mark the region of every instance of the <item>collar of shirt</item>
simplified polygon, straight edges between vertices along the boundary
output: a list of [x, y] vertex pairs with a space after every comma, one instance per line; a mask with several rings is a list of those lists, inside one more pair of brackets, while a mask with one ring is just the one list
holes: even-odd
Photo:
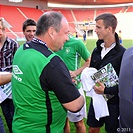
[[32, 41], [38, 43], [39, 43], [47, 47], [46, 43], [41, 40], [37, 38], [33, 38]]
[[112, 49], [116, 46], [116, 42], [114, 43], [112, 43], [110, 47], [106, 48], [105, 47], [105, 43], [102, 43], [101, 46], [102, 47], [101, 56], [102, 60], [106, 54]]

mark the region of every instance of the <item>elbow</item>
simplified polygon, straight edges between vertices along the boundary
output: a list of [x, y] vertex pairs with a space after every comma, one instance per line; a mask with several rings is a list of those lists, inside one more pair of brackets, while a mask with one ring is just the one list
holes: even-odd
[[85, 100], [83, 96], [81, 95], [78, 100], [77, 102], [77, 106], [75, 106], [75, 108], [70, 112], [74, 112], [75, 113], [80, 111], [84, 105], [85, 104]]
[[80, 112], [79, 111], [82, 109], [83, 105], [82, 107], [72, 110], [68, 110], [74, 113]]
[[65, 107], [66, 109], [74, 113], [75, 113], [81, 110], [85, 103], [85, 100], [83, 96], [81, 96], [75, 100], [71, 102], [66, 104]]

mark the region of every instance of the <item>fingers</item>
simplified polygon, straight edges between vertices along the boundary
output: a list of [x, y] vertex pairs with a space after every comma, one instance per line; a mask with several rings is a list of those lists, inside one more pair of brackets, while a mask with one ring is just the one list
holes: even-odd
[[104, 83], [103, 83], [99, 81], [98, 80], [96, 84], [98, 85], [96, 86], [100, 86], [104, 88], [105, 88], [105, 87]]
[[93, 88], [94, 88], [94, 91], [98, 94], [103, 94], [104, 92], [105, 87], [104, 84], [99, 81], [98, 81]]

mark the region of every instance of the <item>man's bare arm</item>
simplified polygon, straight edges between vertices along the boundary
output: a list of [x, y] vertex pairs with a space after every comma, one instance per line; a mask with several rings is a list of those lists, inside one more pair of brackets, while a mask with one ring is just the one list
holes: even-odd
[[89, 57], [82, 66], [78, 69], [74, 71], [69, 70], [71, 71], [69, 71], [72, 78], [74, 78], [80, 74], [83, 70], [85, 68], [90, 66], [90, 57]]
[[3, 85], [11, 81], [12, 74], [8, 72], [0, 72], [0, 85]]
[[72, 112], [77, 112], [83, 107], [85, 100], [83, 96], [82, 95], [73, 101], [68, 103], [64, 103], [63, 106], [68, 110]]

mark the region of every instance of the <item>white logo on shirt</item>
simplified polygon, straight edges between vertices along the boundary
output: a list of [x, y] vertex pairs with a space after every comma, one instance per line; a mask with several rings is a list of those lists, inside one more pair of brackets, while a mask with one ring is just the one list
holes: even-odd
[[23, 74], [23, 73], [19, 68], [17, 65], [13, 65], [13, 73], [12, 73], [14, 78], [19, 81], [21, 82], [22, 81], [22, 77], [21, 79], [18, 74]]
[[23, 73], [19, 68], [17, 65], [13, 65], [13, 70], [15, 74], [23, 74]]

